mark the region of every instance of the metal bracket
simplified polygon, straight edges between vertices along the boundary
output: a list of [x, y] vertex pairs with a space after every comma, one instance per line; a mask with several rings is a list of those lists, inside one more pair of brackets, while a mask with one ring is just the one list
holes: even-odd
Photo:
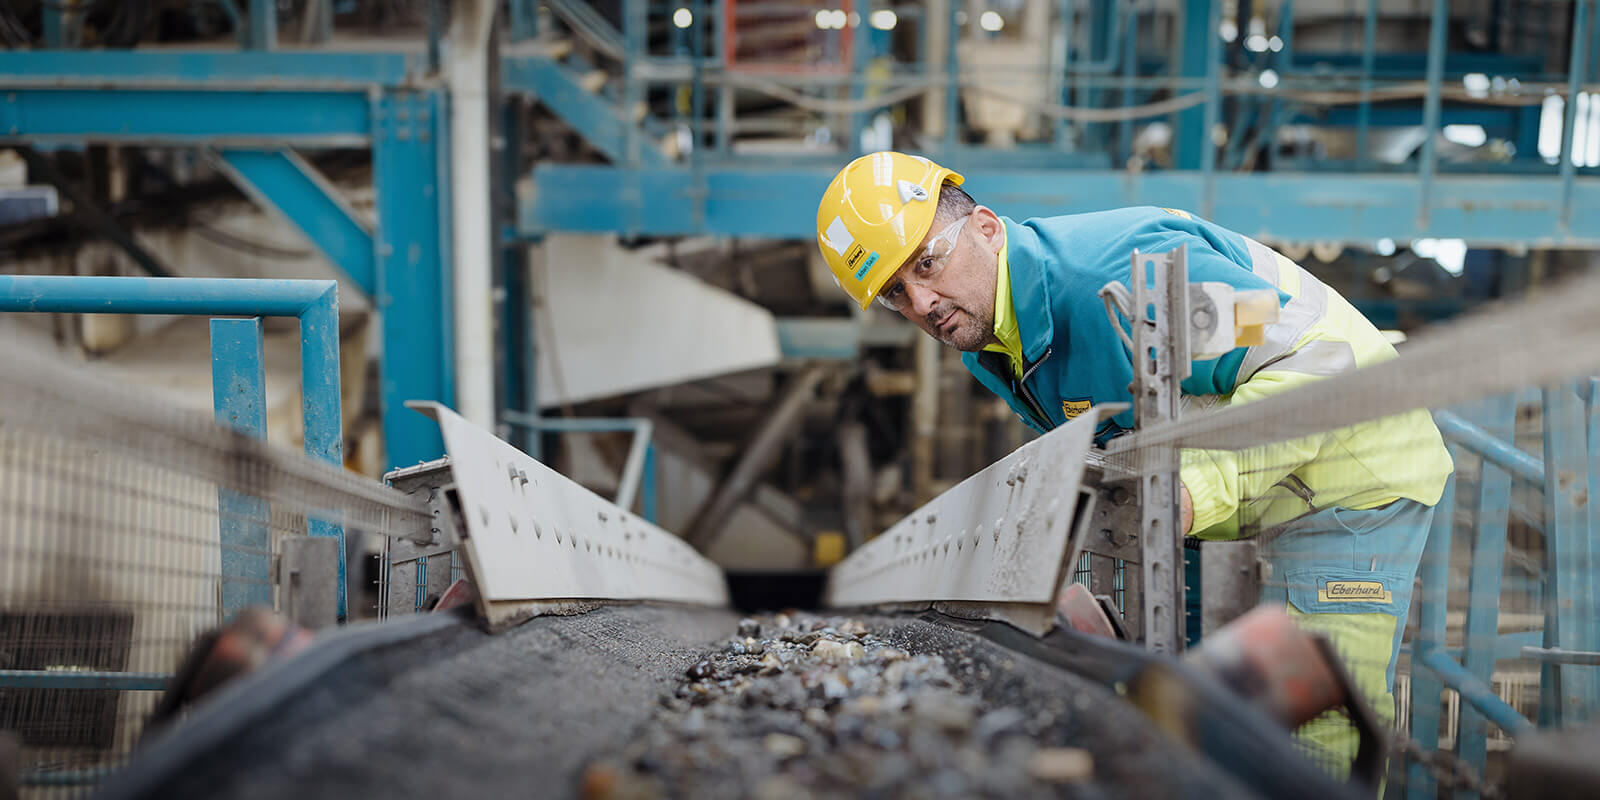
[[[1133, 395], [1136, 426], [1142, 428], [1178, 418], [1182, 380], [1189, 375], [1187, 251], [1182, 247], [1162, 254], [1133, 253], [1131, 283], [1133, 300]], [[1140, 525], [1143, 602], [1143, 634], [1147, 648], [1176, 655], [1183, 647], [1184, 580], [1177, 448], [1159, 448], [1145, 456], [1146, 474], [1140, 478]]]
[[279, 561], [277, 578], [281, 610], [291, 623], [313, 630], [331, 627], [337, 623], [339, 592], [338, 573], [340, 540], [332, 537], [296, 537], [283, 540]]

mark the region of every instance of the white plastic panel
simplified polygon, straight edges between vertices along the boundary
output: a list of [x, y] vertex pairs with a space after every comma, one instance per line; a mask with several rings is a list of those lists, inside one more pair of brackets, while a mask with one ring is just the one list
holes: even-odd
[[546, 408], [776, 365], [782, 356], [774, 315], [763, 307], [646, 256], [621, 247], [612, 236], [554, 234], [534, 249], [542, 298], [536, 330], [538, 362], [537, 389], [539, 406]]
[[468, 534], [464, 544], [480, 594], [488, 601], [575, 599], [662, 600], [709, 605], [726, 605], [729, 597], [721, 570], [677, 536], [605, 500], [440, 405], [417, 404], [438, 420], [444, 437]]
[[1080, 484], [1099, 414], [1091, 412], [1024, 446], [931, 501], [859, 549], [832, 570], [824, 602], [835, 607], [926, 601], [967, 601], [1033, 603], [1052, 603], [1075, 512]]

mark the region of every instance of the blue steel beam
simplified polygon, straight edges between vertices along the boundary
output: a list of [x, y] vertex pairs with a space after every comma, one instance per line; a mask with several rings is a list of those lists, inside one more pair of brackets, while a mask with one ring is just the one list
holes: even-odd
[[439, 426], [420, 414], [408, 413], [402, 404], [410, 400], [437, 401], [449, 406], [454, 404], [454, 362], [451, 282], [446, 265], [448, 249], [448, 161], [440, 156], [447, 146], [443, 96], [437, 92], [390, 92], [374, 103], [373, 168], [378, 210], [376, 306], [380, 313], [384, 344], [381, 356], [381, 409], [389, 467], [406, 466], [439, 457], [444, 451]]
[[281, 91], [179, 89], [124, 90], [21, 88], [0, 91], [0, 140], [55, 141], [158, 141], [168, 144], [201, 143], [266, 143], [276, 146], [288, 142], [334, 146], [364, 145], [370, 134], [369, 99], [363, 91]]
[[1442, 434], [1449, 439], [1501, 469], [1506, 470], [1519, 479], [1542, 488], [1545, 478], [1544, 466], [1539, 459], [1518, 449], [1507, 432], [1492, 433], [1448, 411], [1436, 411], [1433, 416]]
[[275, 0], [249, 0], [249, 20], [246, 32], [247, 36], [246, 47], [256, 50], [270, 50], [275, 47], [277, 35], [277, 4]]
[[[1497, 658], [1499, 607], [1505, 563], [1512, 483], [1511, 477], [1504, 469], [1493, 469], [1486, 460], [1480, 470], [1477, 491], [1469, 501], [1475, 523], [1469, 575], [1468, 602], [1464, 626], [1462, 667], [1474, 680], [1476, 686], [1490, 687]], [[1481, 774], [1486, 765], [1488, 733], [1485, 714], [1475, 703], [1462, 708], [1458, 730], [1457, 755]], [[1487, 433], [1510, 446], [1515, 434], [1515, 401], [1510, 395], [1501, 395], [1482, 402], [1481, 418]], [[1464, 796], [1463, 800], [1476, 797], [1476, 793]]]
[[1534, 725], [1498, 696], [1487, 682], [1481, 680], [1456, 663], [1439, 649], [1430, 647], [1418, 649], [1420, 664], [1430, 670], [1458, 693], [1462, 700], [1481, 713], [1483, 717], [1515, 737], [1531, 733], [1536, 729]]
[[[615, 163], [626, 163], [628, 156], [628, 138], [635, 128], [624, 115], [626, 110], [620, 110], [605, 99], [584, 89], [578, 82], [578, 77], [548, 58], [534, 56], [503, 60], [501, 82], [506, 91], [524, 93], [535, 98], [574, 129], [609, 160]], [[639, 160], [644, 166], [653, 167], [664, 165], [667, 159], [653, 143], [640, 138], [638, 142]]]
[[[269, 506], [265, 499], [218, 486], [218, 503], [220, 558], [220, 606], [224, 621], [249, 606], [273, 606], [273, 587], [271, 580], [272, 541], [268, 524]], [[245, 319], [211, 319], [212, 383], [216, 421], [255, 439], [266, 438], [265, 375], [260, 317]]]
[[[1251, 236], [1304, 241], [1372, 242], [1379, 239], [1460, 238], [1478, 246], [1541, 242], [1550, 245], [1600, 247], [1600, 213], [1575, 213], [1569, 229], [1560, 226], [1561, 184], [1555, 177], [1439, 175], [1433, 182], [1430, 220], [1425, 227], [1415, 218], [1420, 189], [1414, 175], [1216, 174], [1216, 222]], [[695, 192], [692, 172], [679, 169], [639, 170], [637, 194], [623, 195], [628, 171], [606, 166], [542, 165], [533, 172], [536, 191], [520, 211], [519, 233], [534, 237], [551, 231], [608, 232], [625, 229], [636, 204], [640, 235], [739, 235], [808, 238], [814, 236], [815, 206], [838, 164], [789, 169], [706, 166], [703, 195]], [[1193, 172], [1128, 173], [1080, 170], [995, 171], [969, 171], [966, 186], [976, 199], [1013, 218], [1087, 212], [1128, 205], [1152, 205], [1198, 210], [1208, 182]], [[1578, 209], [1600, 209], [1600, 180], [1586, 179], [1573, 184]]]
[[[329, 287], [319, 298], [304, 307], [299, 320], [301, 341], [302, 405], [304, 448], [307, 455], [335, 466], [343, 466], [342, 446], [343, 442], [339, 326], [337, 287]], [[334, 538], [338, 541], [337, 552], [336, 586], [338, 594], [336, 612], [341, 621], [347, 617], [347, 557], [343, 526], [312, 517], [307, 524], [308, 536]]]
[[[1591, 547], [1595, 547], [1596, 536], [1600, 536], [1600, 377], [1591, 377], [1586, 382], [1585, 406], [1587, 451], [1588, 455], [1586, 511], [1587, 515], [1588, 535]], [[1600, 614], [1591, 622], [1596, 626], [1591, 635], [1591, 642], [1600, 645]], [[1597, 562], [1590, 567], [1600, 569], [1600, 554], [1596, 554]], [[1596, 583], [1600, 584], [1600, 576], [1595, 576]], [[1596, 585], [1596, 590], [1600, 592], [1600, 585]]]
[[358, 53], [323, 52], [201, 51], [99, 50], [0, 51], [0, 88], [99, 88], [103, 89], [176, 88], [358, 89], [374, 86], [397, 88], [420, 82], [424, 66], [421, 56], [390, 52]]
[[[1579, 477], [1587, 474], [1584, 408], [1572, 384], [1562, 384], [1542, 390], [1542, 421], [1546, 482], [1544, 496], [1546, 530], [1545, 647], [1581, 651], [1596, 651], [1594, 622], [1591, 618], [1594, 606], [1593, 546], [1587, 524], [1588, 483]], [[1546, 662], [1541, 667], [1541, 723], [1568, 724], [1590, 718], [1600, 693], [1595, 670]]]
[[373, 238], [367, 224], [344, 203], [337, 190], [294, 151], [286, 149], [264, 150], [230, 148], [219, 151], [221, 160], [234, 183], [267, 210], [276, 210], [303, 232], [331, 262], [340, 268], [370, 297], [376, 290], [376, 259]]
[[274, 280], [0, 275], [0, 311], [25, 312], [158, 314], [180, 315], [299, 316], [311, 306], [325, 301], [326, 293], [337, 290], [337, 283], [330, 280]]
[[[1446, 647], [1446, 637], [1449, 577], [1454, 528], [1456, 480], [1451, 476], [1436, 507], [1418, 573], [1418, 582], [1415, 597], [1418, 607], [1418, 627], [1412, 643], [1413, 651], [1418, 654]], [[1438, 750], [1443, 686], [1437, 674], [1413, 670], [1411, 688], [1410, 738], [1426, 753]], [[1410, 800], [1437, 800], [1436, 780], [1429, 767], [1416, 760], [1406, 766], [1406, 797]], [[1456, 446], [1447, 445], [1453, 461], [1460, 457]]]

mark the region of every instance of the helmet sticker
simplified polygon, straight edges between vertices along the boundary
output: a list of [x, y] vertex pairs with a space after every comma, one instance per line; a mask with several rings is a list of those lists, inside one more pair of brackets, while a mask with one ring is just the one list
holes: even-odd
[[855, 241], [841, 217], [836, 216], [824, 233], [823, 239], [824, 243], [839, 255], [844, 256], [846, 251]]
[[873, 250], [866, 258], [854, 274], [855, 279], [859, 282], [863, 281], [873, 265], [879, 260], [879, 253]]
[[900, 180], [898, 183], [898, 191], [901, 202], [905, 204], [915, 201], [925, 201], [929, 199], [929, 195], [926, 189], [920, 185], [908, 180]]

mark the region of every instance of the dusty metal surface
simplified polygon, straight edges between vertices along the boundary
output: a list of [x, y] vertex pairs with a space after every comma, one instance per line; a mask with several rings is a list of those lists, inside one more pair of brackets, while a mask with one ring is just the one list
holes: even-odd
[[851, 554], [831, 571], [824, 603], [832, 607], [854, 607], [888, 603], [936, 601], [973, 601], [1048, 604], [1054, 599], [1078, 509], [1078, 487], [1084, 471], [1084, 455], [1091, 447], [1099, 413], [1089, 413], [1026, 445], [939, 496]]
[[416, 405], [439, 421], [444, 436], [461, 514], [466, 527], [464, 549], [470, 571], [492, 623], [497, 623], [496, 602], [597, 599], [662, 600], [717, 606], [728, 603], [722, 572], [679, 537], [596, 495], [438, 404]]
[[[688, 671], [714, 652], [705, 678], [728, 666], [740, 620], [726, 612], [686, 607], [610, 607], [572, 617], [541, 617], [495, 637], [457, 620], [443, 625], [434, 616], [387, 622], [368, 630], [421, 630], [421, 636], [393, 636], [372, 648], [354, 647], [338, 658], [319, 657], [316, 646], [286, 668], [239, 686], [139, 755], [129, 773], [105, 786], [104, 797], [225, 797], [232, 798], [584, 796], [586, 771], [599, 762], [633, 775], [641, 740], [665, 762], [673, 753], [649, 746], [654, 736], [670, 747], [689, 709], [676, 697], [694, 682]], [[880, 779], [879, 797], [943, 794], [1009, 796], [1250, 796], [1221, 771], [1161, 735], [1139, 712], [1099, 685], [967, 633], [913, 618], [861, 618], [870, 638], [855, 638], [843, 622], [813, 638], [774, 646], [795, 649], [792, 667], [772, 672], [772, 704], [742, 692], [720, 704], [728, 716], [714, 741], [732, 755], [705, 762], [676, 789], [656, 788], [641, 796], [750, 796], [792, 787], [795, 796], [855, 795]], [[923, 665], [900, 676], [904, 709], [880, 698], [876, 717], [857, 731], [844, 704], [851, 700], [804, 686], [859, 684], [856, 700], [884, 688], [882, 650], [890, 646]], [[859, 785], [804, 783], [843, 765], [846, 752], [899, 767], [864, 777]], [[814, 652], [825, 638], [837, 652], [854, 640], [880, 656], [857, 663], [868, 675], [822, 668], [835, 654]], [[960, 775], [921, 766], [922, 760], [948, 755], [961, 761]], [[895, 731], [896, 738], [859, 741], [867, 731]], [[769, 628], [758, 640], [781, 640], [783, 632]], [[792, 757], [794, 738], [805, 742], [805, 753]]]

